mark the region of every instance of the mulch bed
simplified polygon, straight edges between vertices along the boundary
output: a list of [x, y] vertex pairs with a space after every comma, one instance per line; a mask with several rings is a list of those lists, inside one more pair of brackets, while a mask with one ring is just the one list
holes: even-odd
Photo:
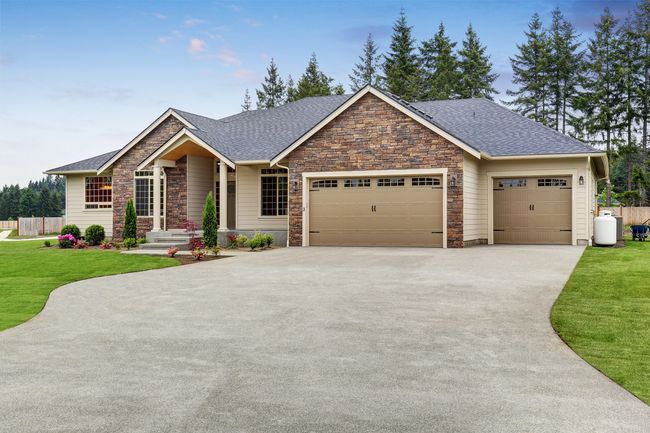
[[200, 260], [196, 260], [193, 256], [183, 255], [176, 255], [174, 258], [182, 265], [194, 264], [197, 263], [227, 258], [227, 256], [221, 256], [223, 255], [215, 256], [205, 256]]

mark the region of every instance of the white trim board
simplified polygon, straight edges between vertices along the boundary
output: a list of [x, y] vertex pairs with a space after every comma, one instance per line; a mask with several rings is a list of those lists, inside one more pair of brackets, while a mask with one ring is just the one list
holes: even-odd
[[302, 246], [306, 247], [309, 246], [309, 184], [311, 179], [339, 177], [366, 177], [389, 176], [407, 176], [430, 175], [442, 175], [443, 198], [442, 202], [443, 222], [443, 233], [442, 248], [447, 248], [448, 230], [448, 219], [447, 211], [448, 205], [447, 168], [429, 168], [425, 169], [399, 169], [377, 170], [334, 171], [322, 172], [302, 172]]
[[571, 245], [577, 245], [576, 210], [576, 200], [577, 174], [577, 170], [557, 169], [550, 170], [534, 170], [502, 171], [486, 172], [488, 201], [487, 205], [488, 233], [488, 245], [494, 245], [494, 197], [493, 184], [494, 178], [528, 177], [551, 176], [572, 176], [571, 193], [571, 224], [572, 228]]
[[188, 128], [196, 129], [195, 126], [190, 123], [172, 109], [170, 108], [160, 116], [144, 130], [128, 143], [116, 154], [99, 168], [96, 172], [99, 174], [104, 171], [125, 154], [129, 150], [168, 118], [172, 116], [182, 123]]
[[426, 119], [405, 107], [371, 86], [366, 86], [351, 97], [345, 102], [297, 140], [271, 160], [270, 164], [275, 165], [333, 120], [364, 96], [369, 93], [375, 96], [422, 125], [456, 145], [477, 159], [481, 159], [481, 153], [465, 143], [436, 126]]

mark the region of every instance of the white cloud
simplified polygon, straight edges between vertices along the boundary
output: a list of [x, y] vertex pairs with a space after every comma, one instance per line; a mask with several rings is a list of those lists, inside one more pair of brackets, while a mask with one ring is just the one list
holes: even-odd
[[158, 37], [157, 42], [161, 44], [165, 44], [171, 40], [173, 38], [170, 36], [160, 36], [162, 37]]
[[243, 23], [252, 27], [258, 27], [262, 26], [262, 23], [254, 18], [245, 18], [241, 20]]
[[158, 19], [160, 20], [164, 20], [168, 17], [167, 16], [161, 13], [154, 13], [153, 16]]
[[203, 39], [194, 38], [190, 40], [190, 44], [188, 48], [188, 52], [191, 54], [199, 54], [205, 51], [206, 47], [206, 43]]
[[253, 84], [258, 82], [258, 78], [254, 71], [244, 68], [240, 68], [236, 70], [231, 74], [238, 82], [249, 84]]
[[216, 56], [219, 59], [228, 66], [238, 66], [241, 64], [241, 60], [234, 51], [230, 50], [226, 48], [222, 48]]
[[186, 27], [193, 27], [201, 24], [205, 22], [204, 20], [196, 18], [188, 18], [184, 20], [183, 25]]

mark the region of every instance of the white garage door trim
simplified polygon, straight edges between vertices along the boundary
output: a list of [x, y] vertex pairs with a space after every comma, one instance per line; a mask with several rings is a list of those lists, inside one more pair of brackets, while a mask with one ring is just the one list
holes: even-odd
[[311, 180], [321, 178], [344, 177], [368, 177], [391, 176], [406, 176], [429, 175], [442, 175], [443, 197], [442, 201], [443, 223], [443, 248], [447, 248], [447, 168], [429, 168], [425, 169], [413, 169], [369, 170], [341, 171], [317, 172], [302, 172], [302, 183], [303, 185], [302, 198], [303, 205], [302, 210], [302, 246], [309, 246], [309, 186]]
[[569, 170], [564, 169], [560, 170], [545, 170], [525, 171], [526, 170], [517, 171], [487, 172], [487, 178], [488, 212], [488, 245], [494, 245], [494, 202], [493, 204], [494, 195], [493, 186], [494, 178], [513, 177], [526, 177], [549, 176], [572, 176], [571, 207], [572, 209], [571, 216], [572, 236], [571, 245], [577, 245], [576, 217], [577, 206], [575, 206], [575, 200], [577, 181], [576, 177], [578, 173], [574, 170]]

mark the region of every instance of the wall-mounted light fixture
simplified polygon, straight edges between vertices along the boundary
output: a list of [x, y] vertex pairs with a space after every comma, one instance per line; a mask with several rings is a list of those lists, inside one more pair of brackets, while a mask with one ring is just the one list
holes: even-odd
[[584, 185], [584, 178], [585, 177], [581, 176], [579, 178], [578, 184], [579, 182], [579, 185], [582, 185], [580, 186]]
[[456, 178], [455, 176], [451, 176], [449, 182], [449, 186], [451, 187], [455, 187], [456, 185]]
[[298, 182], [295, 180], [291, 182], [292, 188], [292, 192], [296, 193], [298, 186]]

